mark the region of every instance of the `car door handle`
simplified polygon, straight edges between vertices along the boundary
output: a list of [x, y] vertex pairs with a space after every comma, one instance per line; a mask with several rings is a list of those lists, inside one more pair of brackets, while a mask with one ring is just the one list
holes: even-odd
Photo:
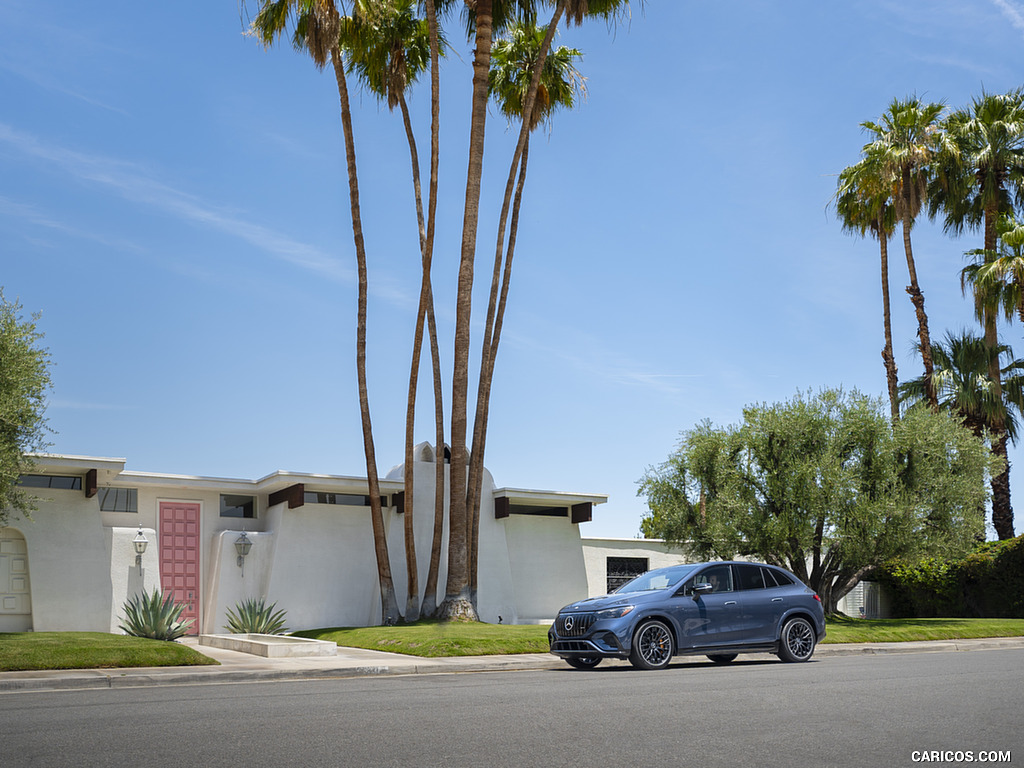
[[778, 597], [775, 598], [772, 598], [771, 602], [782, 602], [784, 598]]
[[727, 606], [732, 605], [736, 605], [737, 603], [737, 601], [733, 601], [727, 601], [723, 604]]

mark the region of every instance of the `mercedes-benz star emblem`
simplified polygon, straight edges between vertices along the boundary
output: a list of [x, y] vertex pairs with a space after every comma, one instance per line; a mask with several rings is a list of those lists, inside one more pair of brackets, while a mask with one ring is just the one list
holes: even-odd
[[574, 618], [571, 616], [567, 616], [564, 622], [564, 627], [566, 631], [571, 631], [574, 625]]

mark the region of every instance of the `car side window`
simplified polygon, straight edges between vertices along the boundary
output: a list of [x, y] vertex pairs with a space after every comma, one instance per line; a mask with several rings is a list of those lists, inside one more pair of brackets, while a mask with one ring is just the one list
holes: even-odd
[[770, 572], [777, 582], [778, 586], [786, 586], [791, 585], [794, 583], [792, 578], [787, 574], [779, 570], [773, 569], [764, 569], [765, 571]]
[[783, 585], [775, 578], [773, 570], [768, 568], [761, 568], [766, 588], [771, 588]]
[[761, 572], [760, 566], [749, 564], [740, 564], [735, 566], [737, 573], [738, 585], [740, 590], [748, 590], [763, 589], [765, 585]]
[[712, 592], [716, 593], [733, 591], [733, 583], [730, 565], [720, 565], [708, 568], [695, 576], [694, 580], [694, 584], [709, 583], [713, 586]]

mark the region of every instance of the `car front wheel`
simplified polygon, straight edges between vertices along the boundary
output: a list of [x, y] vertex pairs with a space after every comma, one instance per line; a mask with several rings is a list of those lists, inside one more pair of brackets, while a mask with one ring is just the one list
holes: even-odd
[[778, 655], [784, 662], [803, 662], [810, 659], [815, 648], [816, 638], [814, 628], [806, 619], [798, 617], [790, 620], [784, 625], [780, 638], [779, 650]]
[[668, 665], [672, 657], [674, 646], [671, 630], [665, 623], [659, 620], [652, 619], [641, 623], [634, 636], [630, 656], [630, 661], [636, 668], [648, 670], [662, 669]]
[[599, 655], [592, 657], [567, 657], [565, 660], [572, 668], [584, 670], [592, 669], [599, 665], [602, 659]]

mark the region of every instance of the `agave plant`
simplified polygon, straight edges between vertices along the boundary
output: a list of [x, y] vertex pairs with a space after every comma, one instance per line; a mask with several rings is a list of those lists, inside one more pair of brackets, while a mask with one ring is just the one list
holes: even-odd
[[261, 597], [257, 600], [251, 598], [236, 604], [235, 611], [227, 610], [228, 623], [224, 628], [233, 634], [282, 634], [288, 630], [284, 626], [285, 610], [280, 610], [275, 612], [276, 602], [266, 606], [265, 599]]
[[155, 587], [152, 595], [138, 594], [124, 604], [125, 622], [119, 626], [127, 635], [168, 641], [172, 641], [186, 634], [194, 619], [179, 620], [185, 604], [175, 602], [172, 593], [165, 596]]

